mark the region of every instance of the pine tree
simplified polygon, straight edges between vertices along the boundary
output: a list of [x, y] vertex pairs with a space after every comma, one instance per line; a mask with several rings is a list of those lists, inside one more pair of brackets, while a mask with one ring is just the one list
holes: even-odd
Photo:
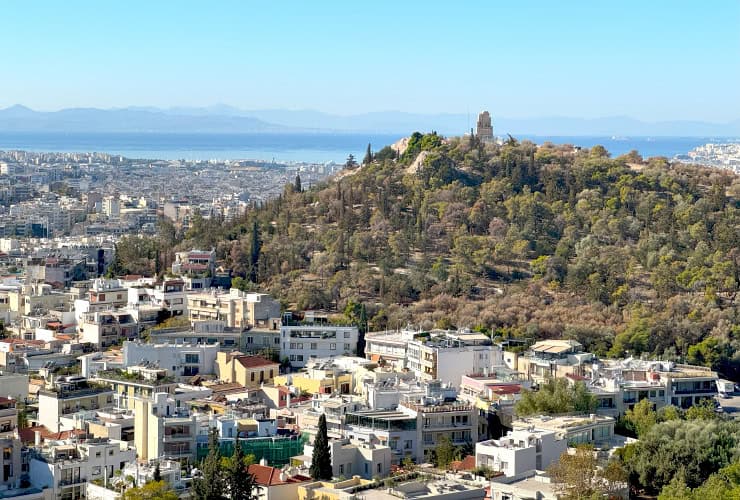
[[370, 143], [368, 143], [367, 147], [366, 154], [363, 160], [363, 165], [366, 165], [373, 161], [373, 157]]
[[160, 468], [160, 464], [158, 461], [155, 466], [155, 467], [152, 478], [153, 481], [162, 481], [162, 477]]
[[234, 500], [252, 500], [257, 498], [257, 491], [259, 487], [256, 483], [255, 476], [247, 471], [250, 460], [245, 455], [238, 437], [235, 441], [234, 453], [230, 459], [226, 472], [226, 483], [228, 487], [229, 497]]
[[201, 463], [201, 476], [193, 480], [193, 495], [196, 500], [223, 500], [227, 498], [226, 493], [226, 487], [221, 466], [221, 456], [218, 438], [218, 429], [212, 428], [209, 435], [209, 450], [208, 454]]
[[310, 468], [310, 475], [315, 480], [331, 480], [333, 473], [332, 474], [331, 456], [329, 446], [326, 418], [323, 413], [320, 417], [318, 429], [314, 442], [314, 447], [312, 457], [312, 462]]
[[294, 186], [294, 190], [297, 192], [302, 192], [302, 188], [301, 179], [299, 174], [297, 174], [295, 180]]

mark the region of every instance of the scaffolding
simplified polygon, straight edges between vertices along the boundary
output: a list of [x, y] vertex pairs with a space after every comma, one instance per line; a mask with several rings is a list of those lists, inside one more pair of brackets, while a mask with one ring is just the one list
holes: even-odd
[[[240, 443], [245, 455], [253, 455], [255, 462], [259, 462], [264, 458], [270, 466], [276, 467], [280, 467], [289, 463], [292, 456], [303, 454], [303, 447], [307, 440], [305, 436], [292, 435], [292, 436], [256, 437], [252, 438], [240, 438]], [[219, 439], [219, 445], [222, 456], [229, 457], [233, 454], [235, 439]], [[199, 442], [197, 448], [197, 458], [199, 462], [208, 455], [208, 442]]]

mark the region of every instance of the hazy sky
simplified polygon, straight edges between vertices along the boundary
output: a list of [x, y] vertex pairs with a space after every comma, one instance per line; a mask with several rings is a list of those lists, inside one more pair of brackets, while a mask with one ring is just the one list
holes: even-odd
[[19, 103], [44, 111], [67, 107], [198, 106], [225, 103], [246, 109], [269, 108], [313, 109], [341, 114], [386, 110], [432, 113], [476, 111], [483, 108], [505, 117], [564, 116], [589, 117], [624, 115], [651, 121], [681, 119], [724, 121], [740, 119], [740, 2], [734, 0], [656, 1], [432, 1], [266, 1], [254, 2], [76, 1], [72, 2], [13, 0], [0, 2], [0, 108]]

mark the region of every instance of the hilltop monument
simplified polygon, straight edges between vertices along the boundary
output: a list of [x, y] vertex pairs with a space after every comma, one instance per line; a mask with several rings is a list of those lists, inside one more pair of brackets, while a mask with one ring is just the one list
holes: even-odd
[[482, 111], [478, 117], [476, 134], [479, 139], [485, 142], [493, 142], [493, 129], [492, 124], [491, 117], [488, 111]]

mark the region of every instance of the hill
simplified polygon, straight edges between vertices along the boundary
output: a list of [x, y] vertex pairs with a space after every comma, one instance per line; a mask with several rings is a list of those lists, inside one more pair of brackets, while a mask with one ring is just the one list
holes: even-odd
[[[333, 310], [357, 320], [363, 310], [371, 330], [396, 328], [410, 322], [428, 327], [470, 327], [503, 339], [574, 338], [599, 355], [648, 355], [709, 365], [732, 377], [738, 375], [740, 330], [737, 324], [740, 281], [740, 179], [724, 171], [670, 163], [662, 157], [644, 160], [636, 153], [613, 159], [602, 146], [582, 151], [567, 145], [537, 145], [512, 139], [502, 146], [480, 143], [474, 138], [444, 138], [435, 134], [413, 134], [401, 155], [387, 146], [365, 165], [351, 167], [339, 178], [301, 193], [289, 184], [283, 195], [230, 224], [196, 218], [187, 233], [163, 245], [216, 247], [223, 264], [241, 276], [238, 286], [265, 288], [294, 307]], [[410, 169], [421, 153], [424, 159]]]

